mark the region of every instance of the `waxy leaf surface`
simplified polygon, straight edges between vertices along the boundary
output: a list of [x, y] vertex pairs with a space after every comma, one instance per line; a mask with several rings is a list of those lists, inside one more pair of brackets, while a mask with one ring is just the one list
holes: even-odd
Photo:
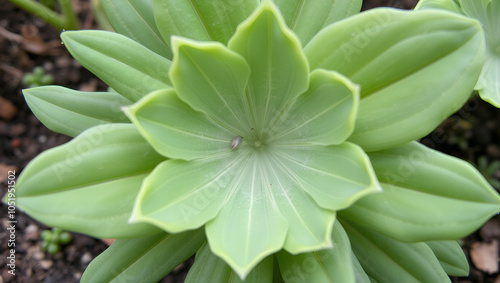
[[90, 127], [110, 123], [125, 123], [130, 122], [120, 108], [132, 103], [121, 95], [111, 92], [82, 92], [73, 90], [58, 86], [44, 86], [42, 87], [32, 88], [23, 90], [24, 96], [30, 108], [38, 119], [46, 126], [53, 131], [74, 137]]
[[482, 99], [497, 107], [500, 107], [500, 35], [498, 27], [500, 24], [500, 4], [498, 1], [486, 0], [462, 0], [458, 1], [450, 0], [421, 0], [415, 8], [416, 10], [437, 8], [452, 11], [456, 13], [460, 13], [480, 21], [484, 34], [486, 44], [485, 49], [485, 60], [481, 74], [475, 88], [479, 93]]
[[102, 238], [111, 238], [134, 237], [155, 233], [159, 231], [156, 227], [146, 224], [129, 224], [128, 220], [131, 214], [134, 201], [143, 180], [157, 164], [166, 159], [156, 153], [153, 149], [139, 134], [133, 125], [128, 124], [99, 125], [86, 131], [67, 144], [46, 151], [33, 160], [25, 169], [19, 178], [17, 185], [17, 204], [19, 208], [35, 216], [36, 219], [49, 225]]
[[462, 13], [461, 11], [461, 7], [453, 0], [420, 0], [415, 7], [415, 10], [426, 9], [430, 9], [435, 8], [447, 10], [458, 13]]
[[347, 79], [334, 71], [316, 70], [311, 73], [309, 89], [306, 92], [299, 96], [292, 106], [280, 116], [272, 126], [274, 134], [273, 139], [278, 144], [282, 143], [286, 144], [291, 142], [299, 144], [306, 144], [310, 143], [328, 145], [335, 144], [339, 144], [345, 141], [353, 131], [359, 103], [359, 87], [353, 84]]
[[333, 247], [326, 249], [314, 252], [295, 255], [290, 254], [284, 251], [278, 252], [277, 257], [281, 273], [284, 281], [288, 283], [311, 282], [319, 283], [326, 282], [337, 282], [352, 283], [356, 282], [353, 267], [351, 246], [347, 234], [338, 221], [333, 227], [333, 232], [330, 236], [332, 239]]
[[80, 282], [110, 282], [114, 283], [127, 282], [158, 282], [180, 264], [192, 256], [205, 240], [204, 234], [202, 230], [197, 230], [176, 234], [169, 234], [162, 232], [150, 236], [131, 239], [118, 239], [105, 251], [92, 261], [85, 271]]
[[169, 160], [162, 163], [147, 177], [137, 198], [133, 216], [133, 221], [146, 221], [154, 224], [169, 232], [175, 233], [180, 231], [197, 228], [201, 226], [216, 216], [223, 205], [228, 191], [235, 190], [240, 181], [237, 176], [240, 174], [245, 175], [241, 170], [246, 169], [244, 155], [240, 155], [231, 162], [227, 161], [227, 153], [217, 158], [209, 157], [188, 162], [181, 160]]
[[402, 241], [424, 241], [453, 239], [466, 236], [478, 228], [489, 218], [500, 210], [500, 197], [475, 168], [467, 162], [439, 153], [415, 142], [406, 145], [383, 151], [371, 153], [370, 159], [383, 188], [383, 192], [365, 197], [346, 210], [341, 212], [342, 217]]
[[358, 146], [350, 143], [344, 143], [338, 146], [297, 146], [281, 147], [276, 149], [272, 156], [276, 161], [270, 164], [275, 164], [282, 170], [276, 175], [281, 177], [280, 180], [290, 179], [290, 184], [284, 187], [298, 186], [312, 197], [318, 205], [326, 209], [337, 210], [347, 208], [359, 199], [367, 195], [380, 191], [379, 185], [367, 156]]
[[177, 35], [197, 40], [208, 41], [218, 41], [226, 44], [235, 31], [237, 26], [251, 14], [254, 9], [258, 6], [259, 0], [219, 0], [215, 1], [211, 0], [192, 0], [188, 1], [182, 0], [153, 0], [154, 4], [155, 16], [156, 22], [165, 42], [170, 42], [171, 35]]
[[135, 102], [151, 91], [167, 88], [171, 86], [168, 76], [171, 61], [154, 52], [133, 40], [127, 37], [116, 33], [104, 31], [87, 31], [69, 31], [61, 33], [61, 38], [66, 47], [74, 58], [86, 68], [92, 72], [120, 94], [131, 101]]
[[174, 51], [174, 58], [170, 74], [171, 79], [179, 97], [193, 108], [206, 114], [218, 124], [236, 134], [241, 135], [252, 127], [247, 119], [241, 119], [249, 114], [248, 108], [244, 106], [246, 101], [245, 87], [247, 83], [250, 71], [249, 67], [242, 56], [229, 50], [220, 43], [197, 42], [177, 37], [173, 39]]
[[233, 182], [241, 188], [232, 191], [216, 218], [206, 224], [207, 237], [212, 250], [216, 255], [222, 258], [243, 278], [264, 258], [280, 250], [283, 246], [287, 232], [287, 222], [276, 205], [265, 174], [265, 167], [258, 166], [260, 157], [255, 154], [245, 159], [249, 165], [242, 167], [247, 170], [245, 174], [238, 174], [237, 182]]
[[273, 258], [272, 256], [265, 259], [254, 268], [243, 281], [224, 261], [212, 253], [208, 244], [204, 244], [197, 253], [196, 256], [195, 262], [189, 271], [185, 281], [187, 283], [220, 282], [237, 283], [241, 282], [252, 283], [269, 283], [273, 282]]
[[403, 144], [422, 137], [434, 129], [440, 123], [464, 104], [477, 80], [483, 61], [483, 42], [481, 28], [478, 22], [469, 18], [443, 11], [429, 10], [414, 12], [399, 11], [394, 9], [381, 8], [365, 12], [333, 24], [321, 31], [305, 48], [311, 69], [324, 68], [338, 71], [361, 86], [361, 100], [355, 130], [349, 140], [360, 145], [367, 151], [379, 150]]
[[251, 71], [247, 91], [247, 98], [253, 127], [260, 129], [268, 129], [294, 98], [307, 90], [309, 82], [309, 68], [298, 38], [287, 28], [281, 16], [271, 2], [265, 1], [257, 13], [253, 14], [239, 26], [236, 33], [227, 44], [230, 49], [242, 55], [249, 65]]
[[107, 17], [115, 31], [121, 34], [133, 39], [144, 46], [168, 59], [172, 59], [172, 53], [168, 44], [164, 42], [162, 37], [156, 25], [154, 15], [153, 4], [153, 0], [143, 0], [139, 1], [133, 0], [103, 0], [102, 3]]
[[306, 0], [276, 0], [275, 2], [278, 6], [289, 28], [294, 31], [300, 39], [303, 46], [307, 44], [315, 34], [319, 32], [323, 28], [337, 21], [341, 20], [357, 13], [359, 13], [362, 4], [362, 0], [339, 1], [323, 0], [308, 1]]
[[496, 0], [460, 0], [459, 2], [465, 15], [466, 15], [479, 20], [482, 25], [486, 42], [486, 52], [485, 61], [480, 78], [476, 86], [482, 99], [490, 103], [495, 106], [500, 108], [500, 22], [500, 1]]
[[353, 251], [369, 277], [376, 282], [450, 282], [449, 278], [440, 265], [432, 250], [424, 243], [403, 243], [365, 228], [362, 228], [349, 221], [341, 221], [342, 225], [345, 229], [349, 238]]
[[469, 276], [469, 265], [462, 248], [457, 241], [449, 240], [447, 241], [431, 241], [426, 243], [432, 250], [443, 268], [448, 275], [459, 276]]
[[148, 141], [158, 152], [167, 157], [188, 160], [205, 156], [211, 156], [218, 153], [228, 152], [231, 148], [229, 143], [235, 134], [216, 123], [204, 113], [196, 111], [178, 98], [174, 90], [162, 90], [149, 95], [133, 106], [126, 110], [131, 119], [137, 126], [139, 130]]

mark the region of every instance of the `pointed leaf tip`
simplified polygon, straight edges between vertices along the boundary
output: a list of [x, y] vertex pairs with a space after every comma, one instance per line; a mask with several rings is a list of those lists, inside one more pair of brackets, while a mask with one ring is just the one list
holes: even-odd
[[251, 70], [248, 82], [247, 91], [249, 98], [247, 108], [251, 110], [252, 126], [261, 129], [269, 128], [277, 116], [284, 111], [291, 100], [307, 90], [309, 83], [309, 66], [299, 40], [296, 36], [287, 26], [277, 7], [271, 1], [264, 1], [254, 13], [241, 23], [233, 36], [228, 43], [228, 47], [245, 58]]

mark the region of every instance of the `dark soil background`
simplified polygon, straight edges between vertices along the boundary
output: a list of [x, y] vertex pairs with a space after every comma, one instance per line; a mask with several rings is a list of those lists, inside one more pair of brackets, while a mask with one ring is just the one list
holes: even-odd
[[[28, 162], [41, 152], [47, 149], [68, 142], [70, 138], [50, 131], [37, 120], [25, 103], [21, 91], [25, 87], [22, 83], [22, 77], [36, 66], [42, 66], [44, 70], [55, 77], [54, 84], [85, 91], [105, 90], [106, 86], [72, 59], [61, 43], [59, 37], [59, 32], [41, 20], [24, 12], [6, 0], [1, 0], [0, 4], [0, 171], [1, 197], [7, 192], [7, 181], [8, 171], [15, 170], [17, 176]], [[106, 249], [107, 245], [100, 240], [73, 233], [71, 242], [55, 255], [51, 255], [41, 249], [40, 233], [49, 228], [37, 222], [20, 211], [16, 211], [16, 277], [9, 274], [6, 266], [9, 253], [7, 246], [9, 230], [7, 207], [2, 203], [0, 217], [2, 226], [0, 232], [0, 282], [78, 282], [83, 272], [90, 261]], [[460, 111], [442, 123], [438, 129], [421, 141], [428, 146], [476, 164], [482, 158], [488, 165], [500, 160], [500, 111], [474, 96]], [[452, 282], [491, 282], [500, 283], [498, 264], [500, 232], [499, 217], [492, 219], [480, 230], [463, 240], [463, 247], [470, 262], [471, 272], [469, 278], [452, 278]], [[412, 9], [418, 0], [365, 0], [363, 6], [364, 10], [380, 6], [388, 6], [405, 9]], [[96, 28], [89, 2], [84, 0], [72, 0], [84, 28]], [[182, 282], [190, 264], [186, 263], [177, 268], [161, 282]], [[500, 169], [487, 171], [483, 165], [481, 171], [491, 180], [500, 181]]]

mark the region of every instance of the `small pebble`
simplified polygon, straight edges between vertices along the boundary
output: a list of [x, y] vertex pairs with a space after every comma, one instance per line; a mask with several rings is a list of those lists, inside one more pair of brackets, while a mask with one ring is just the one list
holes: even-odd
[[0, 118], [1, 118], [8, 121], [14, 118], [14, 117], [17, 113], [17, 109], [14, 104], [10, 101], [2, 97], [0, 97]]
[[496, 239], [489, 243], [481, 242], [474, 242], [471, 247], [470, 251], [471, 259], [475, 267], [489, 274], [497, 273], [499, 269], [498, 268], [498, 261], [499, 243]]
[[50, 269], [53, 265], [53, 261], [48, 259], [46, 260], [41, 260], [39, 264], [42, 269], [46, 270]]
[[39, 230], [37, 226], [33, 224], [31, 224], [26, 227], [24, 231], [26, 241], [27, 240], [38, 240], [40, 236], [40, 234]]
[[81, 277], [82, 277], [82, 273], [80, 272], [74, 272], [73, 276], [75, 280], [80, 281]]
[[86, 265], [91, 262], [93, 258], [91, 253], [89, 252], [87, 252], [82, 255], [81, 260], [80, 260], [83, 265]]
[[[12, 172], [13, 171], [17, 173], [18, 175], [17, 167], [12, 165], [9, 165], [4, 163], [0, 163], [0, 183], [2, 183], [9, 178], [9, 176]], [[8, 223], [4, 223], [5, 228], [6, 227], [10, 227]]]
[[14, 137], [16, 137], [21, 135], [26, 132], [26, 126], [22, 124], [15, 124], [10, 127], [9, 134]]
[[45, 143], [47, 141], [47, 137], [44, 135], [39, 135], [37, 139], [39, 143]]
[[11, 148], [9, 149], [19, 148], [22, 144], [22, 140], [19, 138], [14, 138], [10, 143], [9, 147]]
[[37, 251], [32, 254], [32, 258], [36, 260], [41, 260], [45, 258], [45, 256], [44, 252], [40, 251]]

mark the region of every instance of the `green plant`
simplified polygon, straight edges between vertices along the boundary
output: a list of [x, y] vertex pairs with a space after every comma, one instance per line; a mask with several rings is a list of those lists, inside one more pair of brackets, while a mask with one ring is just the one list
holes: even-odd
[[59, 228], [55, 227], [50, 230], [44, 230], [41, 234], [42, 241], [41, 248], [51, 254], [55, 254], [61, 250], [61, 246], [68, 244], [71, 240], [71, 234]]
[[75, 30], [80, 28], [79, 21], [75, 12], [72, 5], [71, 0], [56, 0], [60, 8], [60, 13], [53, 11], [54, 1], [46, 1], [40, 2], [33, 0], [8, 0], [10, 1], [19, 7], [34, 15], [39, 17], [54, 27], [60, 30]]
[[498, 30], [500, 18], [500, 0], [420, 0], [416, 9], [425, 9], [432, 8], [445, 9], [471, 17], [479, 20], [484, 31], [485, 41], [485, 61], [482, 72], [475, 89], [477, 89], [482, 99], [497, 107], [500, 107], [500, 34]]
[[361, 1], [279, 1], [235, 0], [205, 1], [139, 1], [107, 0], [102, 3], [115, 30], [123, 34], [101, 31], [73, 31], [61, 33], [65, 46], [81, 64], [98, 76], [116, 92], [82, 93], [53, 85], [25, 90], [25, 98], [39, 119], [51, 129], [75, 137], [71, 142], [40, 154], [25, 169], [17, 182], [17, 205], [38, 220], [50, 225], [96, 237], [118, 239], [85, 271], [82, 282], [157, 281], [196, 252], [196, 260], [187, 277], [186, 282], [220, 282], [245, 280], [261, 282], [438, 282], [449, 281], [447, 274], [466, 276], [468, 264], [456, 239], [468, 235], [500, 210], [500, 197], [471, 164], [426, 148], [413, 140], [423, 137], [464, 104], [477, 81], [483, 62], [483, 38], [478, 21], [444, 11], [403, 11], [381, 8], [344, 18], [359, 11]]
[[35, 67], [31, 73], [27, 73], [24, 75], [22, 80], [23, 84], [31, 88], [33, 87], [50, 85], [54, 83], [54, 79], [52, 75], [50, 74], [45, 74], [45, 73], [42, 67], [38, 66], [36, 67]]

